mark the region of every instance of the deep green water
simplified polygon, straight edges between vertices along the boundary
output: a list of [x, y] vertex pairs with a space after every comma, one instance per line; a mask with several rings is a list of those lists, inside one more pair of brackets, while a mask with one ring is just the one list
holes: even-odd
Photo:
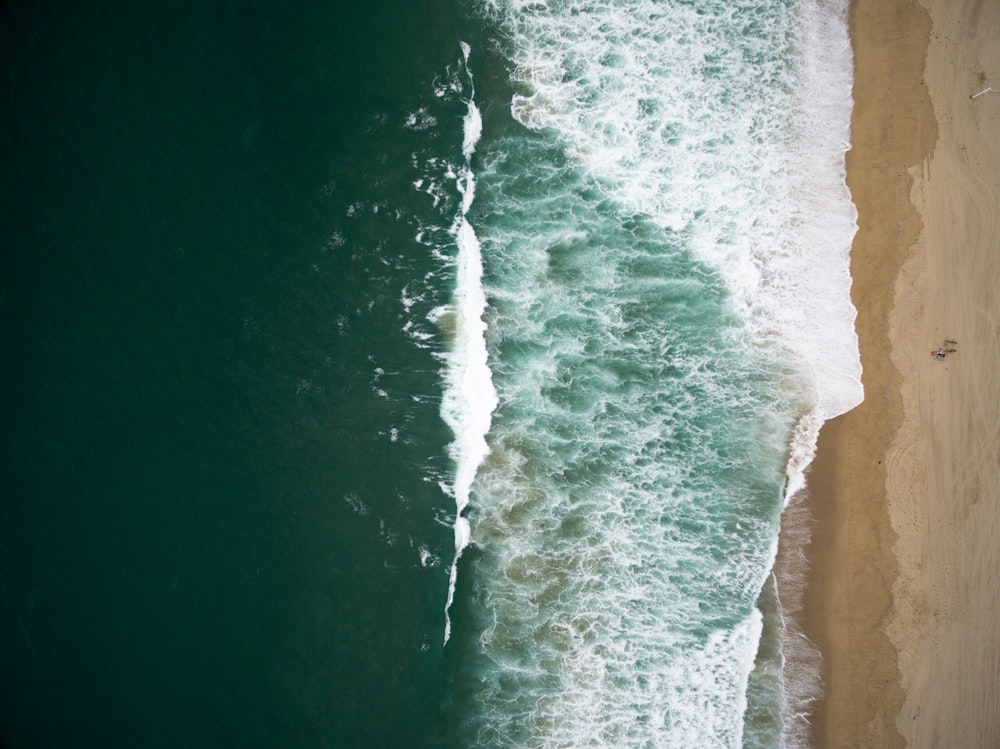
[[[0, 479], [0, 734], [7, 747], [416, 747], [429, 738], [446, 681], [441, 648], [446, 569], [421, 566], [419, 548], [446, 558], [454, 543], [446, 520], [454, 505], [433, 479], [448, 470], [444, 448], [450, 437], [438, 414], [439, 362], [404, 336], [400, 289], [437, 266], [415, 238], [415, 218], [430, 202], [412, 188], [411, 152], [428, 137], [400, 125], [430, 94], [432, 79], [458, 58], [463, 20], [452, 2], [262, 2], [106, 3], [6, 3], [0, 12], [0, 247], [0, 316], [3, 354]], [[389, 202], [401, 219], [348, 206]], [[446, 294], [444, 280], [427, 292]]]

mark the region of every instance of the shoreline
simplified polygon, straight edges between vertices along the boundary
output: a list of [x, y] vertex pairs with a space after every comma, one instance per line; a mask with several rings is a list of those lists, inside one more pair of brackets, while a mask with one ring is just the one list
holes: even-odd
[[[990, 123], [1000, 119], [1000, 93], [969, 99], [980, 89], [1000, 85], [1000, 7], [975, 0], [851, 0], [850, 27], [855, 59], [852, 149], [847, 155], [848, 184], [860, 216], [850, 261], [866, 400], [854, 410], [824, 424], [808, 479], [808, 504], [814, 519], [801, 627], [822, 653], [824, 694], [812, 707], [812, 747], [1000, 746], [1000, 628], [994, 615], [1000, 602], [1000, 460], [1000, 414], [982, 413], [1000, 400], [1000, 219], [1000, 147], [990, 141]], [[948, 338], [960, 341], [959, 351], [939, 363], [927, 354]]]
[[909, 199], [912, 183], [908, 169], [926, 156], [935, 141], [934, 113], [921, 76], [931, 23], [910, 0], [852, 0], [849, 22], [855, 60], [854, 104], [850, 151], [846, 154], [848, 184], [859, 215], [851, 256], [852, 298], [858, 313], [856, 324], [863, 367], [864, 403], [823, 426], [809, 482], [810, 504], [815, 521], [812, 540], [806, 552], [812, 564], [804, 602], [804, 631], [822, 652], [824, 693], [812, 716], [814, 747], [903, 747], [894, 719], [905, 701], [894, 646], [887, 633], [891, 609], [891, 584], [896, 575], [895, 540], [885, 496], [886, 455], [903, 418], [901, 375], [885, 352], [890, 351], [889, 322], [895, 278], [921, 233], [922, 221]]

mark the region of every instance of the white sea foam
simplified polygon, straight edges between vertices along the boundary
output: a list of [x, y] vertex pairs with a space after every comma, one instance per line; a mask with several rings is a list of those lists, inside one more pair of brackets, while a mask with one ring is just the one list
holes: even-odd
[[[646, 0], [624, 4], [577, 1], [560, 12], [543, 12], [538, 3], [516, 3], [506, 18], [513, 27], [515, 79], [524, 91], [513, 96], [512, 115], [529, 129], [557, 129], [574, 159], [603, 182], [609, 194], [624, 207], [678, 231], [690, 230], [697, 252], [721, 272], [758, 336], [782, 347], [813, 372], [817, 404], [824, 419], [834, 416], [861, 402], [860, 368], [851, 301], [848, 255], [857, 216], [845, 184], [843, 158], [849, 139], [852, 67], [843, 0], [800, 2], [791, 32], [781, 27], [723, 40], [712, 27], [736, 12], [710, 2], [670, 6]], [[798, 65], [788, 68], [767, 32], [788, 35], [799, 50]], [[783, 19], [760, 12], [762, 25]], [[718, 76], [705, 75], [709, 68], [720, 68]]]
[[[774, 2], [566, 0], [558, 4], [499, 0], [491, 5], [506, 38], [515, 89], [510, 114], [538, 137], [507, 140], [484, 158], [484, 186], [497, 181], [490, 205], [496, 220], [484, 235], [497, 280], [490, 290], [501, 352], [493, 362], [505, 415], [492, 427], [493, 454], [479, 476], [475, 538], [486, 550], [480, 603], [494, 618], [480, 642], [489, 667], [479, 674], [484, 721], [475, 725], [480, 746], [740, 746], [748, 680], [760, 633], [760, 615], [752, 606], [773, 565], [783, 466], [786, 499], [800, 489], [823, 421], [856, 405], [862, 397], [848, 262], [856, 215], [844, 183], [852, 71], [843, 0]], [[527, 175], [508, 165], [513, 149], [543, 141], [557, 145], [565, 160], [542, 153]], [[702, 319], [720, 320], [717, 341], [692, 341]], [[711, 270], [681, 278], [670, 275], [691, 258]], [[726, 298], [715, 306], [717, 277], [724, 285]], [[777, 501], [766, 505], [770, 485]]]
[[800, 623], [805, 609], [805, 591], [809, 570], [809, 563], [805, 553], [813, 523], [805, 493], [800, 493], [792, 498], [782, 515], [783, 556], [775, 570], [777, 588], [780, 592], [779, 608], [781, 617], [779, 633], [783, 655], [783, 706], [785, 747], [808, 747], [810, 743], [812, 705], [822, 694], [822, 656], [803, 631]]
[[408, 114], [403, 125], [410, 129], [419, 131], [429, 129], [437, 125], [437, 119], [432, 115], [428, 113], [427, 109], [422, 107], [416, 111]]
[[489, 451], [486, 438], [497, 400], [488, 363], [483, 316], [487, 304], [482, 282], [483, 269], [480, 244], [467, 216], [475, 195], [475, 178], [471, 166], [471, 159], [482, 130], [481, 116], [474, 100], [473, 77], [467, 68], [471, 47], [462, 41], [463, 59], [470, 87], [463, 130], [463, 155], [466, 161], [456, 175], [456, 184], [462, 196], [461, 210], [452, 229], [457, 247], [454, 301], [454, 338], [447, 358], [446, 385], [442, 405], [442, 416], [456, 436], [450, 450], [456, 465], [453, 493], [456, 502], [455, 533], [455, 556], [451, 566], [445, 613], [445, 643], [449, 640], [451, 630], [448, 612], [454, 599], [458, 560], [471, 539], [469, 523], [464, 516], [477, 470]]
[[[746, 692], [749, 675], [754, 666], [754, 654], [762, 629], [762, 618], [758, 609], [753, 609], [744, 620], [730, 630], [722, 630], [712, 633], [697, 657], [678, 661], [678, 672], [668, 674], [669, 683], [691, 685], [683, 691], [667, 688], [666, 712], [675, 728], [671, 733], [671, 740], [678, 746], [743, 746], [743, 717], [746, 707]], [[719, 699], [720, 694], [731, 695], [735, 703], [732, 707]]]

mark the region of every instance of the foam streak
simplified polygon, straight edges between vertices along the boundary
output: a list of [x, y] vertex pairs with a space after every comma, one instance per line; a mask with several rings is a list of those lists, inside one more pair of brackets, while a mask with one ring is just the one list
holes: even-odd
[[457, 176], [457, 187], [462, 196], [461, 209], [452, 230], [458, 249], [456, 283], [453, 305], [455, 316], [454, 343], [447, 357], [446, 386], [442, 406], [442, 416], [456, 436], [449, 449], [457, 467], [452, 489], [456, 503], [455, 532], [455, 556], [451, 566], [445, 613], [444, 643], [448, 642], [451, 632], [450, 610], [455, 594], [458, 561], [470, 538], [470, 526], [463, 513], [468, 505], [473, 482], [480, 465], [489, 452], [486, 436], [490, 429], [491, 415], [498, 402], [488, 362], [483, 317], [487, 304], [482, 282], [483, 269], [480, 243], [467, 217], [475, 195], [475, 180], [471, 160], [481, 133], [481, 115], [474, 101], [473, 77], [467, 66], [471, 48], [462, 41], [463, 59], [470, 86], [470, 92], [463, 124], [463, 155], [466, 161]]

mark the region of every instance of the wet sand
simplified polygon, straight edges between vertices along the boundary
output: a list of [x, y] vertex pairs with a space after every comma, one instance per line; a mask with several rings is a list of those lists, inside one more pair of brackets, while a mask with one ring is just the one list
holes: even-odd
[[[1000, 88], [1000, 4], [994, 0], [855, 0], [850, 16], [856, 63], [855, 107], [847, 176], [859, 213], [859, 229], [852, 251], [853, 295], [864, 370], [865, 403], [824, 427], [809, 484], [816, 524], [808, 551], [813, 569], [805, 599], [805, 630], [824, 654], [825, 698], [815, 706], [813, 744], [820, 747], [1000, 747], [1000, 211], [1000, 92], [969, 98], [990, 85]], [[947, 339], [959, 342], [943, 362], [929, 354]]]

